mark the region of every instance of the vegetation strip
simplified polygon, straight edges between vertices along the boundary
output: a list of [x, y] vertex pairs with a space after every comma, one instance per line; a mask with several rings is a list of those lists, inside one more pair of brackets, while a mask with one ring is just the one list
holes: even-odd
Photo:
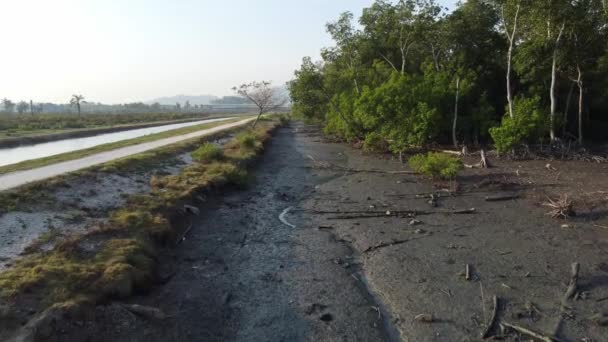
[[220, 148], [207, 142], [191, 154], [196, 161], [176, 175], [154, 176], [151, 180], [152, 189], [148, 194], [131, 196], [124, 207], [109, 214], [108, 223], [81, 234], [66, 237], [55, 243], [55, 247], [49, 251], [35, 251], [18, 260], [12, 268], [0, 274], [0, 297], [17, 309], [22, 301], [37, 303], [36, 311], [40, 312], [52, 306], [56, 308], [75, 304], [96, 303], [109, 298], [125, 297], [137, 290], [149, 287], [154, 281], [159, 248], [173, 243], [182, 232], [177, 222], [185, 213], [184, 206], [203, 192], [227, 185], [244, 185], [247, 179], [246, 166], [261, 152], [272, 131], [279, 121], [264, 121], [254, 130], [246, 130]]
[[120, 148], [158, 140], [162, 139], [186, 134], [226, 124], [237, 122], [245, 118], [236, 118], [228, 120], [186, 127], [150, 135], [140, 137], [97, 146], [90, 148], [37, 159], [22, 162], [0, 167], [0, 174], [3, 174], [36, 168], [66, 161], [78, 159], [98, 153], [114, 150]]

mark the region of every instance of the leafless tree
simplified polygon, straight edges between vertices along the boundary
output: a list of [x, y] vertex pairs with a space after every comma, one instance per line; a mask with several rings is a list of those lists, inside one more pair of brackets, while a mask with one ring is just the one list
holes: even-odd
[[72, 97], [70, 101], [70, 105], [72, 106], [76, 106], [77, 108], [78, 114], [80, 118], [81, 115], [81, 105], [82, 103], [86, 103], [84, 100], [85, 97], [82, 95], [73, 94]]
[[255, 81], [248, 84], [243, 84], [237, 87], [232, 88], [237, 94], [248, 99], [250, 101], [255, 104], [258, 109], [258, 115], [252, 127], [255, 127], [262, 114], [275, 110], [286, 103], [286, 99], [278, 94], [277, 93], [276, 89], [271, 87], [271, 82], [265, 81], [257, 82]]

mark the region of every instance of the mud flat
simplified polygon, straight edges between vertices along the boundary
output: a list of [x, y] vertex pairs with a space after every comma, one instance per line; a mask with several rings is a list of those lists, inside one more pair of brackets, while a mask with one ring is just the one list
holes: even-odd
[[[176, 248], [168, 248], [161, 254], [159, 265], [166, 281], [126, 302], [160, 310], [164, 314], [160, 319], [133, 314], [120, 301], [98, 306], [91, 316], [60, 320], [57, 340], [172, 341], [446, 341], [479, 340], [487, 329], [489, 337], [501, 335], [499, 325], [505, 326], [505, 340], [531, 339], [526, 333], [507, 328], [514, 326], [548, 339], [603, 341], [608, 333], [601, 320], [608, 304], [608, 235], [606, 211], [606, 164], [555, 162], [530, 161], [512, 162], [494, 161], [496, 168], [485, 170], [465, 170], [455, 183], [434, 183], [419, 176], [381, 172], [404, 170], [404, 166], [389, 157], [366, 155], [345, 145], [329, 143], [312, 127], [294, 124], [277, 132], [253, 171], [255, 179], [246, 190], [235, 189], [206, 200], [186, 239]], [[576, 217], [566, 220], [552, 219], [542, 203], [546, 198], [568, 193], [575, 201]], [[571, 283], [571, 263], [579, 262], [580, 270], [572, 298], [562, 301]], [[486, 201], [486, 197], [512, 193], [518, 195], [503, 201]], [[340, 167], [319, 169], [312, 163], [310, 157]], [[436, 194], [433, 206], [425, 194]], [[499, 299], [496, 311], [493, 307], [493, 296]], [[494, 310], [497, 316], [488, 329]]]

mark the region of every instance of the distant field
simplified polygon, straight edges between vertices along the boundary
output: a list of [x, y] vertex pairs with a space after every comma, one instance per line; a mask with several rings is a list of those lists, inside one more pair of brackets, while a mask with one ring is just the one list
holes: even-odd
[[207, 118], [211, 115], [207, 115], [192, 113], [155, 113], [133, 114], [84, 114], [80, 117], [75, 114], [38, 114], [31, 116], [26, 114], [22, 115], [10, 115], [0, 113], [0, 139], [25, 137], [29, 136], [49, 134], [87, 129], [110, 127], [122, 125], [131, 125], [148, 123]]
[[0, 175], [8, 173], [40, 167], [61, 162], [82, 158], [94, 154], [134, 145], [186, 134], [210, 128], [217, 126], [236, 122], [247, 117], [240, 117], [228, 120], [208, 123], [176, 129], [159, 133], [142, 136], [137, 138], [100, 145], [90, 148], [60, 154], [38, 159], [29, 160], [18, 163], [0, 167]]

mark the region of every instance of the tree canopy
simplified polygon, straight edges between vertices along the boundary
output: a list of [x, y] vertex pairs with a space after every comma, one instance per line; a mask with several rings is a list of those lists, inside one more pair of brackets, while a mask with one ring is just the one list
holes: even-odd
[[380, 144], [397, 153], [407, 148], [436, 142], [445, 143], [455, 140], [455, 144], [496, 143], [497, 148], [507, 151], [523, 144], [531, 144], [542, 140], [605, 139], [608, 125], [608, 11], [601, 0], [550, 1], [510, 0], [469, 0], [461, 3], [449, 13], [433, 0], [378, 0], [364, 10], [356, 26], [354, 16], [347, 11], [325, 26], [335, 44], [321, 50], [321, 62], [305, 57], [293, 80], [288, 83], [295, 114], [324, 124], [326, 132], [351, 140], [359, 140], [370, 146]]

